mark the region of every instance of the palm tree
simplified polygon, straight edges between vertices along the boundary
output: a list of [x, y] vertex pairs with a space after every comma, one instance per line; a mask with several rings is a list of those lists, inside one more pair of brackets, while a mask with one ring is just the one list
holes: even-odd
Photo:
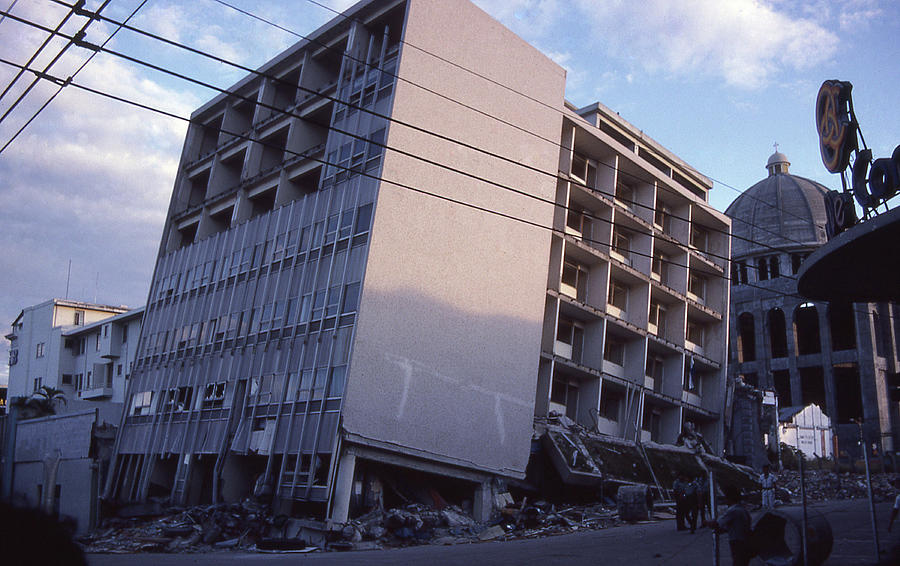
[[36, 418], [56, 414], [57, 403], [62, 402], [65, 406], [67, 403], [65, 396], [62, 390], [44, 385], [27, 397], [18, 397], [11, 402], [10, 405], [19, 409], [19, 419], [25, 419]]

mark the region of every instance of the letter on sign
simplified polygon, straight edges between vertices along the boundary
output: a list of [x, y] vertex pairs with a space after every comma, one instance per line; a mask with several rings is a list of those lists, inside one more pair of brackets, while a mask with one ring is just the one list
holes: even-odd
[[857, 148], [856, 139], [856, 125], [852, 120], [849, 110], [850, 93], [853, 85], [848, 82], [828, 80], [824, 82], [820, 88], [817, 98], [816, 109], [816, 120], [820, 143], [820, 149], [824, 165], [831, 173], [838, 173], [843, 171], [848, 167], [850, 154]]

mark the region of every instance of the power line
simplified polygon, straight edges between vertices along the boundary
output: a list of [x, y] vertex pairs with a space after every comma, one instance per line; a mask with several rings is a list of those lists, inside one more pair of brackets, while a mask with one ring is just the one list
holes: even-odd
[[[12, 137], [0, 150], [0, 155], [27, 127], [59, 94], [67, 84], [71, 83], [73, 78], [79, 74], [95, 56], [97, 52], [94, 52], [77, 68], [73, 74], [68, 77], [64, 83], [60, 84], [59, 88], [29, 119]], [[99, 15], [100, 12], [108, 5], [111, 0], [104, 0], [103, 4], [93, 13], [83, 29], [92, 22], [94, 17]], [[129, 14], [124, 23], [126, 23], [133, 18], [142, 7], [146, 4], [148, 0], [142, 0], [140, 4]], [[110, 42], [113, 38], [123, 27], [119, 26], [112, 32], [100, 46], [101, 49]], [[61, 35], [58, 31], [55, 35]], [[69, 40], [74, 41], [74, 37]]]
[[[339, 129], [333, 126], [316, 122], [304, 117], [272, 105], [268, 105], [187, 76], [121, 53], [108, 49], [91, 45], [84, 42], [76, 43], [82, 46], [97, 51], [101, 50], [152, 69], [177, 77], [232, 97], [241, 99], [282, 114], [298, 118], [324, 128], [368, 143], [372, 143], [401, 154], [454, 172], [484, 183], [490, 184], [526, 197], [569, 210], [567, 206], [548, 199], [544, 199], [513, 187], [485, 179], [484, 178], [408, 152], [387, 146], [386, 144], [373, 142], [358, 134]], [[206, 54], [198, 50], [185, 46], [185, 48], [227, 63], [240, 67], [223, 59]], [[728, 262], [731, 258], [705, 251], [705, 254]], [[615, 224], [611, 221], [593, 214], [584, 215], [609, 224]], [[345, 104], [333, 97], [323, 96], [338, 104]], [[571, 182], [570, 178], [563, 178], [557, 175], [553, 175], [554, 180], [565, 179]], [[26, 20], [23, 22], [43, 29], [47, 29]], [[375, 115], [391, 121], [391, 118], [372, 112]], [[643, 232], [637, 229], [636, 232], [653, 236], [652, 232]], [[177, 43], [161, 38], [165, 42], [177, 45]], [[756, 245], [766, 245], [757, 242], [750, 240]], [[125, 29], [133, 30], [137, 28], [129, 26]], [[778, 252], [782, 250], [769, 247]], [[726, 235], [730, 235], [727, 231], [723, 231]], [[541, 170], [535, 168], [535, 171], [542, 172]], [[60, 33], [61, 37], [68, 37]], [[126, 23], [120, 26], [125, 27]]]
[[[387, 179], [361, 171], [356, 171], [350, 166], [344, 166], [300, 152], [284, 148], [286, 153], [307, 158], [320, 164], [363, 176], [421, 194], [521, 223], [544, 230], [566, 238], [565, 231], [502, 212], [431, 192], [414, 186]], [[65, 80], [45, 73], [40, 73], [40, 78], [59, 84], [66, 84], [91, 93], [169, 117], [190, 123], [190, 117], [185, 117], [76, 83], [69, 78]], [[806, 301], [807, 299], [795, 293], [789, 293], [745, 282], [740, 284], [786, 298], [791, 297]], [[697, 272], [688, 264], [683, 264], [634, 250], [628, 250], [629, 254], [655, 259], [667, 264]], [[218, 127], [219, 132], [270, 147], [282, 148], [260, 140], [254, 140], [251, 136], [241, 133], [232, 132]], [[613, 244], [582, 237], [574, 238], [578, 241], [614, 249]], [[728, 281], [733, 280], [725, 274], [700, 270], [701, 275], [719, 278]], [[24, 69], [22, 65], [0, 58], [1, 63]], [[854, 312], [868, 316], [869, 312], [854, 309]], [[674, 242], [681, 247], [686, 247], [682, 243]], [[38, 75], [38, 71], [27, 69]]]
[[[531, 96], [503, 83], [457, 63], [400, 38], [400, 42], [447, 64], [473, 75], [556, 112], [561, 113], [565, 118], [565, 113], [556, 107]], [[361, 21], [315, 0], [306, 0], [310, 3], [327, 10], [346, 20], [356, 21], [364, 25]], [[687, 169], [699, 175], [704, 176], [716, 182], [741, 194], [744, 192], [698, 171], [693, 167], [685, 163]], [[806, 221], [806, 219], [791, 213], [752, 195], [747, 196], [781, 212], [791, 215], [800, 220]], [[222, 0], [212, 0], [218, 3], [245, 13], [245, 11], [237, 9]], [[558, 144], [558, 142], [533, 134], [552, 143]], [[494, 119], [497, 117], [488, 116]]]
[[[54, 38], [54, 33], [59, 31], [76, 11], [83, 6], [85, 0], [78, 0], [68, 11], [62, 20], [52, 33], [48, 35], [40, 46], [38, 47], [25, 64], [26, 68], [38, 57], [41, 52], [49, 43]], [[0, 94], [0, 101], [4, 97], [15, 84], [25, 71], [21, 69]], [[7, 10], [9, 12], [18, 0], [14, 0], [12, 4]], [[0, 22], [5, 19], [5, 15], [0, 15]], [[68, 43], [63, 50], [69, 47]]]
[[[242, 95], [227, 90], [194, 78], [148, 62], [101, 46], [97, 46], [81, 41], [75, 41], [77, 45], [99, 52], [102, 51], [126, 60], [210, 89], [245, 102], [250, 102], [283, 115], [297, 118], [325, 129], [362, 141], [374, 144], [397, 153], [464, 176], [514, 193], [541, 202], [569, 210], [567, 206], [556, 202], [498, 182], [489, 180], [469, 172], [423, 157], [412, 152], [403, 150], [370, 140], [359, 134], [338, 128], [332, 125], [317, 122], [308, 118], [270, 104], [266, 104]], [[592, 214], [586, 215], [592, 218], [613, 225], [613, 221]], [[730, 258], [709, 252], [703, 252], [709, 255], [727, 262]], [[41, 29], [47, 29], [37, 24], [23, 19], [23, 22]], [[338, 99], [322, 95], [337, 104], [345, 104]], [[373, 112], [375, 116], [390, 120], [390, 118]], [[65, 34], [57, 33], [62, 37], [72, 39]], [[554, 175], [554, 180], [562, 178]], [[496, 155], [489, 152], [485, 152], [491, 155]]]
[[[467, 148], [543, 175], [551, 177], [556, 181], [564, 180], [594, 192], [592, 187], [571, 177], [564, 177], [472, 145], [374, 111], [357, 104], [350, 103], [329, 95], [285, 81], [278, 77], [252, 69], [206, 52], [102, 16], [103, 20], [119, 25], [123, 28], [262, 77], [274, 80], [341, 105], [359, 110], [389, 121]], [[259, 102], [187, 76], [105, 48], [106, 52], [219, 92], [274, 111], [298, 118], [324, 128], [364, 141], [370, 141], [357, 134], [339, 129], [333, 126], [312, 121], [308, 118], [291, 113], [286, 110]], [[383, 147], [442, 168], [492, 184], [503, 189], [560, 206], [558, 203], [540, 198], [496, 182], [489, 181], [456, 168], [381, 144]], [[749, 241], [755, 245], [779, 252], [779, 249], [757, 241], [735, 235], [728, 231], [705, 225], [705, 229], [723, 234], [730, 237]], [[631, 204], [656, 212], [656, 208], [636, 201], [625, 200]], [[730, 262], [730, 258], [706, 251], [705, 254]], [[592, 213], [586, 213], [587, 217], [606, 222], [610, 222]], [[689, 219], [667, 213], [673, 219], [690, 222]], [[644, 182], [650, 183], [636, 175], [616, 170]], [[787, 239], [763, 227], [757, 227], [762, 230]], [[553, 142], [555, 147], [567, 149], [559, 143]], [[365, 62], [365, 66], [378, 69], [375, 65]], [[67, 5], [63, 0], [53, 0], [54, 2]], [[384, 73], [398, 79], [400, 75]], [[347, 57], [357, 61], [363, 60], [347, 55]], [[672, 192], [668, 187], [657, 185], [665, 190]], [[82, 45], [91, 49], [95, 46]], [[801, 242], [794, 242], [801, 245], [806, 245]], [[755, 265], [750, 269], [759, 269]], [[330, 49], [335, 49], [322, 43]], [[603, 164], [613, 169], [611, 165]]]
[[[91, 17], [79, 30], [61, 49], [44, 68], [43, 72], [48, 72], [52, 67], [79, 38], [83, 38], [87, 29], [94, 20]], [[76, 6], [71, 7], [69, 12], [54, 30], [50, 31], [44, 42], [29, 60], [26, 65], [30, 64], [39, 54], [46, 44], [50, 42], [56, 35], [60, 34], [60, 29], [77, 10]], [[29, 85], [0, 117], [0, 124], [6, 118], [31, 91], [39, 81], [39, 77], [35, 77]], [[14, 84], [24, 71], [20, 71], [0, 96], [1, 99]], [[110, 0], [107, 0], [98, 11], [102, 10]]]
[[[387, 73], [397, 79], [492, 119], [550, 143], [556, 147], [568, 151], [573, 149], [563, 145], [556, 140], [545, 137], [457, 100], [394, 73]], [[566, 117], [565, 113], [555, 107], [465, 67], [455, 63], [403, 40], [399, 41], [440, 60], [544, 106]], [[222, 0], [211, 0], [240, 13], [327, 49], [335, 52], [339, 52], [337, 48], [311, 37], [296, 32], [246, 10], [242, 9]], [[757, 241], [753, 241], [726, 231], [712, 227], [706, 227], [710, 230], [728, 235], [735, 238], [749, 241], [759, 246], [775, 251], [780, 250]], [[559, 175], [538, 169], [517, 161], [496, 155], [490, 152], [484, 152], [494, 157], [500, 158], [526, 168], [561, 179]], [[597, 163], [640, 182], [653, 183], [636, 174], [620, 170], [609, 164], [603, 163]], [[755, 225], [741, 219], [741, 221], [790, 242], [800, 245], [806, 246], [807, 244], [786, 237], [761, 226]], [[346, 19], [354, 19], [327, 6], [311, 0], [306, 0], [312, 3], [329, 10]], [[366, 66], [374, 67], [374, 65], [350, 54], [341, 52], [345, 56]], [[625, 201], [631, 204], [656, 212], [655, 207], [634, 201]], [[575, 180], [569, 179], [572, 183], [584, 188], [593, 189], [585, 183], [581, 183]], [[679, 195], [664, 185], [655, 186], [671, 194]], [[780, 208], [775, 207], [780, 211], [802, 220], [804, 219]], [[773, 206], [766, 202], [748, 194], [748, 197], [764, 203], [768, 206]], [[688, 219], [669, 214], [674, 219], [690, 222]], [[685, 163], [686, 168], [702, 176], [697, 170]], [[740, 193], [741, 191], [714, 179], [714, 181], [724, 185]], [[447, 139], [463, 146], [468, 146], [457, 140]], [[268, 78], [280, 79], [267, 75], [262, 75]], [[386, 118], [396, 122], [391, 116]], [[434, 132], [425, 132], [435, 136]], [[471, 148], [481, 152], [480, 148]], [[62, 0], [53, 0], [59, 2]], [[399, 122], [403, 125], [410, 126]], [[255, 71], [250, 71], [259, 74]]]
[[[345, 166], [322, 159], [303, 152], [298, 152], [284, 148], [286, 153], [296, 156], [301, 156], [324, 165], [393, 185], [400, 188], [498, 216], [551, 232], [565, 239], [566, 231], [492, 209], [434, 193], [405, 183], [388, 179], [362, 171], [357, 171], [351, 166]], [[63, 79], [41, 72], [41, 78], [59, 84], [66, 83], [70, 86], [101, 96], [189, 123], [191, 118], [182, 116], [122, 97], [79, 84], [69, 79]], [[720, 278], [727, 281], [732, 279], [725, 274], [694, 268], [689, 265], [634, 250], [628, 250], [629, 254], [655, 259], [667, 264], [700, 273], [705, 276]], [[233, 132], [220, 127], [219, 132], [281, 150], [280, 146], [255, 139], [243, 133]], [[597, 245], [614, 250], [614, 244], [583, 237], [574, 237], [578, 241]], [[743, 284], [777, 295], [804, 298], [797, 295], [758, 286], [748, 283]], [[0, 62], [12, 66], [22, 68], [19, 64], [0, 58]], [[679, 247], [685, 245], [678, 243]]]
[[[539, 201], [569, 210], [568, 207], [549, 200], [536, 197], [518, 189], [493, 182], [469, 173], [452, 168], [443, 164], [428, 160], [416, 155], [398, 150], [390, 147], [385, 144], [380, 144], [371, 140], [366, 140], [363, 136], [350, 132], [343, 131], [330, 126], [311, 122], [317, 125], [339, 133], [378, 145], [386, 149], [399, 152], [409, 157], [422, 160], [430, 164], [448, 169], [457, 173], [462, 174], [479, 181], [488, 183], [514, 192], [518, 194], [539, 200]], [[124, 58], [133, 62], [147, 66], [154, 69], [195, 83], [220, 92], [227, 95], [243, 99], [258, 105], [286, 115], [297, 117], [307, 121], [311, 121], [301, 116], [298, 116], [276, 107], [269, 105], [263, 104], [235, 94], [206, 83], [197, 80], [151, 64], [141, 60], [122, 54], [113, 51], [108, 49], [98, 48], [82, 41], [84, 47], [92, 48], [98, 51], [102, 50], [107, 52]], [[178, 44], [164, 38], [158, 38], [161, 40], [193, 51], [216, 59], [235, 66], [240, 67], [239, 65], [232, 63], [220, 58], [218, 58], [186, 46], [181, 46]], [[328, 97], [316, 92], [315, 94], [328, 98], [336, 103], [348, 106], [353, 106], [332, 97]], [[121, 29], [121, 27], [141, 33], [145, 33], [124, 23], [114, 22], [119, 24]], [[730, 261], [730, 258], [708, 252], [704, 252], [705, 254], [722, 259], [726, 261]], [[586, 216], [612, 224], [612, 221], [592, 215], [586, 215]], [[557, 179], [564, 179], [575, 184], [579, 184], [568, 178], [564, 178], [556, 175], [552, 175]], [[706, 274], [721, 277], [719, 274], [700, 270]], [[765, 246], [765, 244], [750, 239], [746, 239], [755, 244]], [[648, 254], [644, 254], [632, 251], [631, 253], [647, 256], [652, 258], [653, 256]], [[682, 267], [690, 267], [679, 264], [666, 260], [662, 260]], [[638, 231], [636, 232], [653, 236], [652, 233]], [[41, 27], [31, 22], [25, 21], [24, 22], [34, 26]], [[488, 152], [491, 155], [505, 159], [504, 157]], [[781, 249], [768, 247], [776, 251], [781, 252]], [[785, 278], [795, 280], [795, 278], [787, 276], [784, 276]], [[601, 245], [607, 245], [607, 244], [599, 242], [595, 242]], [[761, 287], [759, 288], [772, 292], [771, 290]], [[725, 275], [724, 279], [730, 280], [730, 278]], [[391, 118], [384, 116], [385, 119], [391, 120]], [[539, 172], [547, 173], [537, 169], [535, 170]], [[64, 37], [66, 37], [65, 34], [58, 34]], [[378, 116], [382, 116], [376, 113], [372, 113]], [[256, 72], [251, 69], [248, 69], [252, 72]], [[679, 217], [671, 216], [674, 218], [681, 218]], [[756, 268], [751, 265], [751, 269]], [[108, 18], [104, 18], [102, 19], [111, 20]], [[480, 148], [472, 148], [476, 150]], [[750, 283], [742, 283], [746, 285]], [[589, 188], [586, 185], [581, 185]], [[263, 75], [257, 72], [255, 73]]]

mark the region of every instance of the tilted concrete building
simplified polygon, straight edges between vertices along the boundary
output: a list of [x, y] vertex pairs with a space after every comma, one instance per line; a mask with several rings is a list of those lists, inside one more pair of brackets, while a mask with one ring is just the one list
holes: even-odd
[[[768, 176], [748, 189], [731, 204], [726, 212], [733, 220], [731, 315], [731, 362], [728, 376], [760, 390], [775, 391], [779, 407], [803, 407], [814, 403], [831, 419], [836, 446], [831, 447], [835, 455], [859, 459], [859, 426], [853, 422], [861, 419], [867, 444], [877, 452], [894, 452], [894, 436], [899, 433], [898, 403], [889, 390], [889, 377], [898, 370], [898, 307], [892, 303], [828, 303], [808, 301], [798, 294], [796, 273], [805, 257], [826, 242], [825, 186], [790, 173], [787, 156], [776, 151], [767, 161]], [[762, 437], [767, 434], [774, 454], [774, 426], [777, 422], [774, 408], [767, 410], [770, 420], [759, 427], [759, 406], [751, 402], [735, 404], [729, 437], [731, 454], [758, 468], [768, 460]]]
[[721, 450], [720, 407], [723, 389], [728, 290], [723, 278], [728, 255], [728, 219], [705, 204], [710, 182], [600, 104], [579, 110], [564, 101], [565, 73], [560, 67], [467, 1], [373, 1], [358, 4], [232, 87], [192, 115], [155, 269], [138, 358], [107, 495], [126, 502], [159, 493], [181, 503], [268, 493], [283, 503], [302, 502], [341, 522], [373, 469], [404, 469], [456, 480], [474, 490], [474, 512], [483, 517], [488, 511], [492, 477], [523, 478], [529, 457], [533, 419], [557, 409], [598, 428], [607, 433], [674, 441], [684, 420], [694, 420]]

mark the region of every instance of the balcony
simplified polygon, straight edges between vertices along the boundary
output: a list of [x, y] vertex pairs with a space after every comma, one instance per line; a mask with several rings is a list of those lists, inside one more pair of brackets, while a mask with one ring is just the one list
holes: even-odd
[[95, 387], [93, 388], [80, 390], [77, 397], [81, 400], [95, 400], [107, 398], [111, 398], [113, 394], [113, 389], [110, 387]]

